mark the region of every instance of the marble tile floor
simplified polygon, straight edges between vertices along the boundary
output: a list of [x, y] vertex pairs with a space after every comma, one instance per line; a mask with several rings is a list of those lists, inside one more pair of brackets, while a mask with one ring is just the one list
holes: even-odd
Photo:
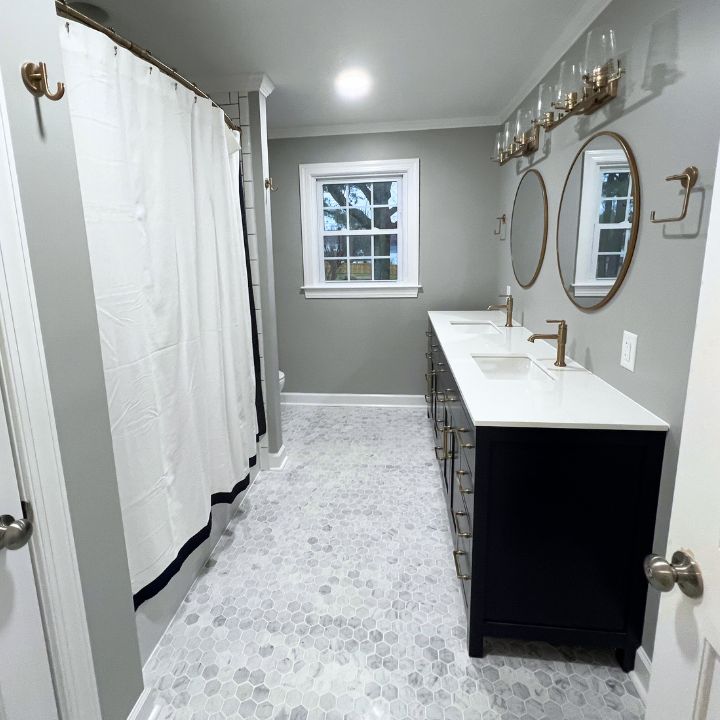
[[631, 681], [616, 665], [610, 653], [510, 641], [489, 641], [485, 659], [467, 657], [464, 604], [454, 574], [451, 539], [438, 470], [434, 458], [432, 432], [422, 408], [351, 408], [290, 406], [283, 409], [284, 436], [289, 458], [284, 471], [260, 473], [213, 555], [145, 667], [145, 685], [153, 688], [161, 719], [195, 720], [235, 718], [298, 720], [642, 720], [644, 708]]

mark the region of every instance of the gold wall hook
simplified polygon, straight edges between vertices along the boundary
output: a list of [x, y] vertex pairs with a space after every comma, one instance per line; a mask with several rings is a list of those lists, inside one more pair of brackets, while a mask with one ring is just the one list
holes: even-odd
[[273, 184], [272, 177], [270, 177], [265, 179], [264, 185], [266, 189], [270, 190], [272, 192], [277, 192], [278, 188], [274, 185]]
[[24, 83], [29, 92], [36, 97], [40, 97], [44, 96], [53, 101], [59, 100], [64, 96], [65, 90], [65, 86], [63, 82], [58, 82], [55, 92], [50, 92], [46, 64], [43, 62], [36, 63], [28, 62], [22, 65], [21, 74]]
[[492, 233], [495, 235], [500, 235], [502, 232], [502, 226], [507, 224], [506, 223], [506, 214], [504, 214], [496, 218], [497, 222], [498, 220], [498, 228]]
[[682, 173], [666, 177], [666, 181], [680, 181], [682, 186], [685, 190], [683, 203], [680, 215], [676, 217], [656, 219], [656, 212], [653, 210], [650, 217], [652, 223], [662, 223], [677, 222], [682, 220], [686, 217], [689, 201], [689, 196], [691, 191], [695, 185], [699, 176], [699, 172], [696, 166], [688, 166]]

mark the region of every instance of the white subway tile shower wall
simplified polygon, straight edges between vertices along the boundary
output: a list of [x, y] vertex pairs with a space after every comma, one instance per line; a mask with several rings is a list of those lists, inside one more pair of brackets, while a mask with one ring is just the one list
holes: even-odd
[[[244, 184], [249, 251], [251, 263], [252, 284], [256, 307], [256, 314], [261, 363], [261, 382], [265, 407], [267, 407], [266, 381], [264, 374], [263, 330], [261, 312], [260, 274], [259, 272], [257, 228], [255, 209], [255, 183], [252, 177], [252, 155], [250, 141], [249, 108], [247, 95], [236, 91], [215, 94], [211, 97], [226, 113], [230, 119], [241, 127], [242, 137], [242, 163], [246, 180]], [[268, 443], [267, 436], [262, 436], [259, 442], [260, 449], [267, 452]]]

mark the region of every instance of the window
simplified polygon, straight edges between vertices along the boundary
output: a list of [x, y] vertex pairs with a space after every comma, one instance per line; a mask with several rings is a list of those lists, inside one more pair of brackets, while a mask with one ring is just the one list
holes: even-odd
[[300, 177], [304, 280], [303, 289], [307, 298], [416, 297], [419, 289], [419, 159], [401, 160], [300, 165]]
[[631, 232], [633, 216], [632, 177], [625, 153], [621, 150], [591, 150], [585, 153], [578, 238], [578, 245], [574, 289], [576, 297], [604, 296], [614, 284], [623, 265]]

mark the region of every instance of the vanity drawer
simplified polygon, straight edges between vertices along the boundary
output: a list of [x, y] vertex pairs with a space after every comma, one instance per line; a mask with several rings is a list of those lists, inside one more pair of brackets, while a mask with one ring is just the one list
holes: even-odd
[[458, 538], [453, 553], [453, 558], [456, 575], [462, 587], [466, 610], [468, 614], [471, 598], [472, 576], [472, 541]]
[[462, 459], [454, 463], [454, 482], [453, 497], [457, 496], [462, 502], [465, 508], [469, 513], [472, 519], [474, 515], [474, 487], [473, 476], [466, 463]]
[[453, 448], [457, 459], [456, 463], [467, 470], [470, 475], [469, 482], [474, 486], [475, 464], [475, 456], [476, 434], [474, 426], [461, 423], [453, 422]]

